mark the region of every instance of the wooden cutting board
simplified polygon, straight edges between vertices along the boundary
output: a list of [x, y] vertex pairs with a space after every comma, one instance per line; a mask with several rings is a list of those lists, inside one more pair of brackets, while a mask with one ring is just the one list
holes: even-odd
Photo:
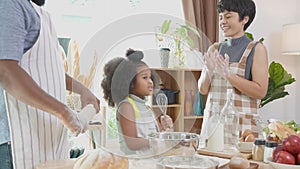
[[240, 153], [239, 151], [235, 150], [228, 150], [220, 152], [212, 151], [210, 151], [206, 149], [200, 149], [196, 151], [199, 153], [197, 154], [212, 156], [223, 158], [227, 158], [229, 159], [235, 156], [238, 156], [243, 157], [249, 159], [253, 158], [251, 153]]
[[37, 165], [36, 165], [35, 169], [73, 169], [73, 168], [75, 161], [76, 160], [71, 159], [68, 159], [64, 160], [58, 160], [48, 161], [41, 163]]
[[[250, 166], [246, 169], [258, 169], [259, 167], [260, 166], [256, 163], [250, 163]], [[219, 168], [220, 169], [230, 169], [229, 166], [229, 164], [226, 165]]]

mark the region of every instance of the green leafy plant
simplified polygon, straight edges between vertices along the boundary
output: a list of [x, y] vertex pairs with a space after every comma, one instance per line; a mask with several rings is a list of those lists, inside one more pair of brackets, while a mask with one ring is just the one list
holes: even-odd
[[268, 90], [266, 96], [262, 99], [260, 105], [258, 106], [262, 107], [268, 103], [277, 99], [282, 98], [290, 94], [286, 91], [285, 90], [285, 85], [291, 84], [296, 81], [295, 78], [293, 78], [291, 74], [287, 73], [287, 72], [280, 63], [277, 63], [273, 61], [270, 65], [269, 68], [269, 79]]
[[[268, 88], [266, 96], [262, 99], [261, 100], [259, 107], [262, 107], [268, 103], [274, 101], [274, 100], [282, 98], [288, 95], [290, 94], [286, 91], [285, 90], [285, 85], [287, 85], [291, 84], [296, 81], [295, 78], [293, 78], [291, 74], [287, 73], [287, 72], [281, 64], [273, 61], [269, 66], [269, 79]], [[249, 39], [254, 40], [254, 38], [252, 34], [248, 32], [245, 32]], [[262, 43], [264, 40], [264, 38], [260, 38], [259, 41], [260, 42]]]
[[[254, 40], [254, 38], [252, 34], [248, 32], [245, 32], [245, 36], [246, 34], [248, 38], [252, 40]], [[260, 38], [258, 41], [262, 43], [264, 40], [264, 38]]]
[[116, 108], [114, 108], [110, 107], [110, 112], [113, 112], [110, 115], [109, 119], [108, 120], [108, 133], [107, 131], [108, 135], [108, 139], [114, 139], [118, 138], [118, 133], [117, 124], [116, 115], [115, 111], [116, 113]]
[[[178, 57], [179, 61], [179, 65], [183, 65], [184, 63], [184, 55], [183, 44], [186, 44], [189, 48], [193, 48], [194, 47], [194, 43], [193, 39], [189, 36], [189, 32], [191, 32], [198, 36], [197, 37], [201, 38], [200, 34], [197, 29], [188, 24], [178, 24], [177, 22], [175, 26], [171, 26], [172, 21], [170, 20], [164, 20], [164, 21], [161, 27], [160, 28], [160, 34], [163, 35], [167, 36], [173, 40], [169, 42], [172, 44], [168, 44], [168, 46], [174, 54], [175, 57]], [[158, 40], [161, 41], [164, 39], [162, 37], [158, 37]], [[174, 42], [174, 46], [173, 44]]]

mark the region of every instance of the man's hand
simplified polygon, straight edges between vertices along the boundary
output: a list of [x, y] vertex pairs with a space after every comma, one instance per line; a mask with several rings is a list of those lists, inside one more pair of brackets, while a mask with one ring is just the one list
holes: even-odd
[[90, 120], [91, 121], [96, 114], [96, 110], [92, 104], [90, 104], [86, 106], [79, 112], [78, 117], [79, 115], [79, 119], [83, 127], [82, 131], [80, 132], [82, 133], [86, 132], [88, 128], [88, 124]]
[[81, 132], [82, 134], [83, 129], [83, 125], [79, 118], [78, 113], [68, 108], [67, 109], [66, 113], [63, 114], [65, 115], [63, 115], [61, 120], [65, 127], [69, 129], [73, 134], [74, 136], [78, 136]]
[[88, 104], [92, 104], [94, 107], [96, 111], [97, 114], [100, 110], [100, 101], [92, 92], [88, 90], [88, 91], [85, 92], [81, 94], [81, 101], [82, 107], [86, 107]]

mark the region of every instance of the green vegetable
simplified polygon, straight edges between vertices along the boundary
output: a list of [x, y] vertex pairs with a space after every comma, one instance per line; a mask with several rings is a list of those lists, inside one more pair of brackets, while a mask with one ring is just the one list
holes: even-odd
[[291, 74], [287, 73], [287, 72], [280, 63], [277, 63], [273, 61], [270, 65], [269, 68], [269, 79], [268, 90], [266, 96], [262, 99], [260, 104], [259, 107], [262, 107], [268, 103], [277, 99], [285, 97], [287, 95], [289, 95], [289, 93], [285, 91], [285, 85], [291, 84], [292, 83], [296, 81], [292, 76]]
[[300, 131], [300, 128], [299, 124], [298, 124], [293, 120], [290, 121], [283, 124], [285, 124], [285, 125], [297, 132]]

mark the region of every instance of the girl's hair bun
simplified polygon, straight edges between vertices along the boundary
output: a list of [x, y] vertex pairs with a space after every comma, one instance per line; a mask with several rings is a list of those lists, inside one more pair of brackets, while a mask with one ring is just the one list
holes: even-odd
[[132, 50], [134, 49], [128, 49], [126, 52], [126, 56], [129, 60], [134, 61], [141, 61], [143, 59], [144, 55], [142, 51]]

